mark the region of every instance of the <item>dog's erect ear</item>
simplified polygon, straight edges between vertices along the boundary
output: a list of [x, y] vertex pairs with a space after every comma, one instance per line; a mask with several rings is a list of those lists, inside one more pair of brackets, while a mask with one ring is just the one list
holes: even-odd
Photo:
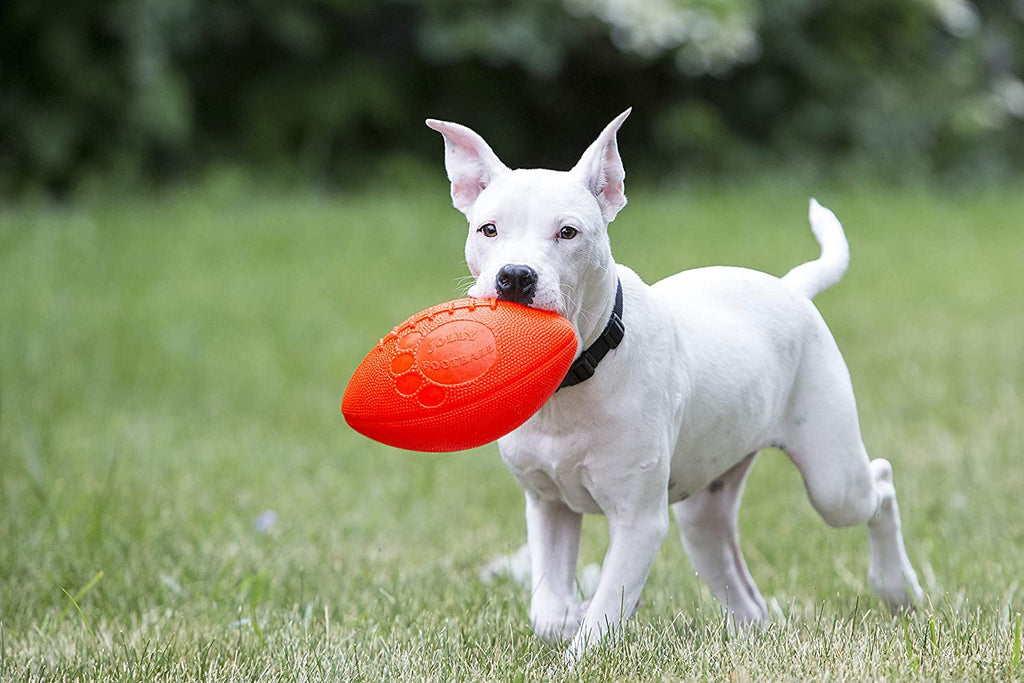
[[608, 124], [599, 136], [588, 148], [571, 172], [580, 176], [584, 183], [596, 197], [604, 218], [607, 222], [611, 222], [627, 201], [624, 192], [624, 178], [625, 174], [617, 146], [616, 134], [622, 124], [631, 112], [631, 108], [625, 111]]
[[615, 140], [615, 134], [633, 110], [632, 107], [619, 115], [603, 129], [570, 172], [579, 175], [596, 198], [604, 219], [610, 223], [615, 217], [619, 210], [626, 206], [626, 195], [623, 185], [626, 175], [622, 159], [618, 154], [618, 144]]
[[451, 183], [451, 193], [453, 205], [468, 217], [471, 209], [479, 194], [495, 179], [509, 170], [497, 157], [483, 138], [467, 127], [454, 123], [428, 119], [426, 125], [442, 134], [445, 142], [445, 163], [448, 176]]

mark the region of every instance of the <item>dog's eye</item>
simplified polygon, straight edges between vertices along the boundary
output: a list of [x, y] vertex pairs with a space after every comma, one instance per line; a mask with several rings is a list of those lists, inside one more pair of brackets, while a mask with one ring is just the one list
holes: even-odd
[[492, 223], [487, 223], [480, 227], [477, 232], [481, 233], [486, 237], [491, 238], [496, 237], [498, 232], [496, 226]]
[[571, 226], [563, 226], [560, 230], [559, 234], [559, 238], [565, 240], [569, 240], [573, 238], [579, 234], [579, 230]]

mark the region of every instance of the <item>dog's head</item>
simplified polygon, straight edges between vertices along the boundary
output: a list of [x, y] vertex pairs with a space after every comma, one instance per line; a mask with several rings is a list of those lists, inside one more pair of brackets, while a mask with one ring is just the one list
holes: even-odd
[[614, 292], [614, 269], [606, 228], [626, 202], [623, 186], [624, 172], [615, 135], [631, 110], [627, 110], [613, 120], [590, 146], [571, 170], [566, 172], [538, 169], [511, 170], [501, 162], [481, 136], [462, 125], [428, 119], [427, 125], [445, 136], [445, 162], [454, 206], [469, 219], [469, 231], [465, 251], [467, 264], [475, 282], [468, 291], [469, 296], [508, 300], [556, 312], [575, 322], [592, 312], [597, 302], [589, 301], [588, 290], [598, 289], [605, 295], [609, 281]]

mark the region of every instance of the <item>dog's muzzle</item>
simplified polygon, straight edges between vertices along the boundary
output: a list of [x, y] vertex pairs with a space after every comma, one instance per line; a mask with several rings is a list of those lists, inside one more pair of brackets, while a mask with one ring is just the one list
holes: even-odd
[[514, 264], [506, 264], [499, 270], [495, 279], [495, 286], [498, 299], [528, 305], [532, 303], [536, 290], [538, 279], [538, 275], [535, 270], [526, 265]]

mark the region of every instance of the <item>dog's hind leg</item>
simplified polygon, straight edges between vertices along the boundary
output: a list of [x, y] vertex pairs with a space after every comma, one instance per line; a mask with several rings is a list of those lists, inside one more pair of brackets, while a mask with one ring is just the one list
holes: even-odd
[[685, 500], [671, 506], [681, 532], [683, 543], [697, 574], [705, 581], [717, 599], [724, 605], [731, 620], [739, 624], [762, 622], [767, 616], [766, 606], [748, 571], [740, 549], [737, 522], [739, 506], [746, 478], [756, 457], [755, 452], [703, 489]]
[[783, 449], [801, 472], [812, 505], [829, 525], [839, 527], [866, 524], [870, 544], [869, 581], [880, 597], [894, 608], [910, 607], [921, 600], [922, 592], [904, 546], [898, 507], [890, 463], [883, 459], [870, 460], [861, 438], [855, 402], [849, 376], [837, 349], [823, 349], [829, 362], [807, 369], [797, 383], [786, 421]]

